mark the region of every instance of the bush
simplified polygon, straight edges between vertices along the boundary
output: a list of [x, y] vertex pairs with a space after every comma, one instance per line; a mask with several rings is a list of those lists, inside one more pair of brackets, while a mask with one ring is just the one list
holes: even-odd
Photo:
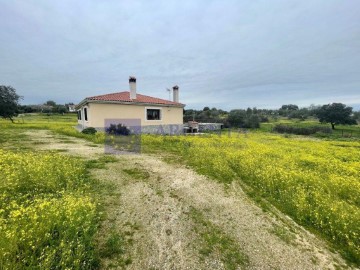
[[267, 116], [261, 115], [260, 116], [260, 121], [261, 123], [265, 123], [269, 122], [269, 118]]
[[250, 128], [259, 128], [260, 126], [260, 117], [256, 114], [252, 114], [254, 113], [249, 114], [244, 110], [234, 110], [230, 111], [228, 118], [228, 122], [231, 127]]
[[114, 124], [110, 124], [110, 126], [105, 129], [105, 130], [107, 134], [120, 135], [124, 135], [126, 136], [130, 134], [130, 130], [125, 126], [121, 124], [116, 125]]
[[87, 134], [95, 135], [94, 134], [98, 131], [96, 129], [92, 127], [89, 127], [84, 129], [83, 128], [82, 133]]
[[284, 125], [280, 124], [274, 127], [273, 131], [280, 133], [284, 133], [300, 135], [309, 135], [314, 134], [319, 132], [329, 134], [333, 131], [330, 128], [326, 127], [315, 126], [303, 127], [297, 127], [288, 125]]
[[245, 128], [259, 128], [260, 126], [260, 117], [259, 119], [258, 115], [253, 114], [247, 117], [243, 126]]

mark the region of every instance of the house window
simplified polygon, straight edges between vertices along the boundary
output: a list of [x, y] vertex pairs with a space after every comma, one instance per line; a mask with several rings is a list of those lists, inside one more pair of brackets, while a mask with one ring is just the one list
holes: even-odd
[[160, 109], [147, 109], [146, 112], [147, 120], [161, 120], [161, 114]]
[[79, 110], [78, 112], [77, 110], [78, 120], [81, 120], [81, 110]]
[[84, 108], [84, 117], [85, 121], [88, 121], [87, 110], [87, 108]]

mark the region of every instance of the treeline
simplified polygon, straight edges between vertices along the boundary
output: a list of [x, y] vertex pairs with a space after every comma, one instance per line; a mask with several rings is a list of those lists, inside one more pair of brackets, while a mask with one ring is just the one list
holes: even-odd
[[73, 112], [72, 107], [73, 109], [75, 105], [72, 103], [68, 103], [64, 105], [60, 104], [58, 104], [54, 101], [49, 100], [43, 104], [35, 105], [19, 105], [18, 109], [18, 113], [54, 113], [61, 114], [71, 112]]
[[275, 120], [280, 117], [286, 117], [290, 119], [296, 118], [302, 120], [303, 120], [316, 115], [316, 112], [321, 106], [311, 106], [307, 108], [300, 108], [296, 105], [290, 104], [288, 105], [284, 105], [278, 109], [260, 109], [256, 108], [238, 109], [227, 111], [215, 108], [204, 107], [203, 110], [193, 110], [195, 109], [184, 110], [184, 122], [190, 121], [205, 122], [223, 123], [225, 127], [259, 128], [261, 122], [268, 122], [270, 119]]
[[342, 119], [337, 119], [333, 122], [338, 125], [341, 121], [345, 124], [356, 124], [356, 121], [360, 121], [360, 111], [354, 112], [353, 113], [352, 108], [340, 103], [333, 103], [334, 107], [329, 105], [311, 105], [308, 107], [300, 108], [296, 105], [292, 104], [283, 105], [278, 109], [260, 109], [256, 108], [238, 109], [227, 111], [221, 109], [205, 107], [201, 110], [196, 110], [192, 109], [184, 110], [184, 122], [193, 121], [211, 123], [223, 123], [225, 127], [256, 128], [258, 128], [262, 122], [268, 122], [271, 120], [275, 121], [280, 118], [296, 119], [303, 121], [309, 118], [317, 118], [322, 122], [331, 122], [326, 116], [326, 110], [329, 110], [329, 106], [331, 110], [327, 114], [334, 114], [334, 110], [338, 114], [343, 114], [342, 110], [345, 110], [348, 116], [341, 115], [341, 118], [345, 119], [343, 122]]

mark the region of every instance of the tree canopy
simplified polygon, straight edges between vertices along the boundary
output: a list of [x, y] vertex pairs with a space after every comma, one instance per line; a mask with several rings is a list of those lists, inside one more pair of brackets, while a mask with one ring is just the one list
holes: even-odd
[[228, 116], [228, 120], [229, 124], [233, 127], [252, 128], [259, 128], [260, 126], [260, 118], [258, 114], [257, 115], [257, 110], [255, 107], [254, 109], [248, 108], [247, 110], [243, 110], [239, 109], [235, 110], [231, 110]]
[[323, 105], [317, 112], [317, 118], [318, 116], [320, 122], [325, 123], [330, 123], [332, 127], [332, 129], [335, 129], [335, 125], [342, 124], [356, 125], [357, 123], [355, 119], [351, 117], [352, 113], [352, 107], [349, 107], [344, 104], [340, 103], [331, 103], [333, 104]]
[[56, 102], [52, 100], [48, 100], [45, 104], [44, 102], [44, 105], [51, 106], [56, 106]]
[[16, 91], [13, 87], [9, 86], [0, 85], [0, 115], [1, 117], [10, 119], [13, 123], [13, 117], [17, 115], [19, 105], [19, 101], [21, 98], [16, 92]]
[[295, 119], [304, 120], [310, 117], [317, 117], [322, 123], [332, 123], [333, 128], [338, 124], [356, 124], [356, 119], [360, 121], [360, 112], [353, 112], [351, 107], [347, 107], [345, 104], [339, 103], [334, 103], [327, 105], [311, 105], [308, 107], [299, 108], [297, 105], [293, 104], [282, 105], [279, 109], [258, 109], [260, 108], [234, 109], [229, 112], [219, 109], [211, 108], [207, 106], [200, 110], [192, 109], [184, 110], [184, 122], [190, 121], [194, 120], [198, 122], [217, 123], [223, 123], [225, 127], [256, 128], [259, 128], [260, 123], [267, 122], [271, 119], [277, 120], [279, 116], [282, 117], [286, 117], [289, 119]]
[[298, 110], [299, 108], [297, 105], [293, 104], [288, 104], [286, 105], [281, 105], [283, 106], [279, 109], [282, 110], [288, 110], [286, 111]]

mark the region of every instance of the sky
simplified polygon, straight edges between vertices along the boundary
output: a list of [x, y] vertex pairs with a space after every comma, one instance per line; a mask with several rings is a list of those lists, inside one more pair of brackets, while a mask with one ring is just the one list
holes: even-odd
[[251, 107], [264, 108], [278, 108], [284, 104], [295, 104], [305, 106], [341, 102], [360, 110], [360, 0], [354, 0], [209, 0], [153, 1], [91, 0], [63, 1], [41, 0], [0, 0], [0, 85], [12, 85], [23, 98], [22, 104], [40, 104], [52, 99], [60, 104], [71, 102], [78, 103], [85, 97], [129, 90], [128, 77], [134, 75], [137, 79], [137, 93], [168, 99], [170, 94], [166, 89], [178, 84], [180, 100], [189, 109], [201, 109], [206, 106], [220, 108], [226, 110]]

